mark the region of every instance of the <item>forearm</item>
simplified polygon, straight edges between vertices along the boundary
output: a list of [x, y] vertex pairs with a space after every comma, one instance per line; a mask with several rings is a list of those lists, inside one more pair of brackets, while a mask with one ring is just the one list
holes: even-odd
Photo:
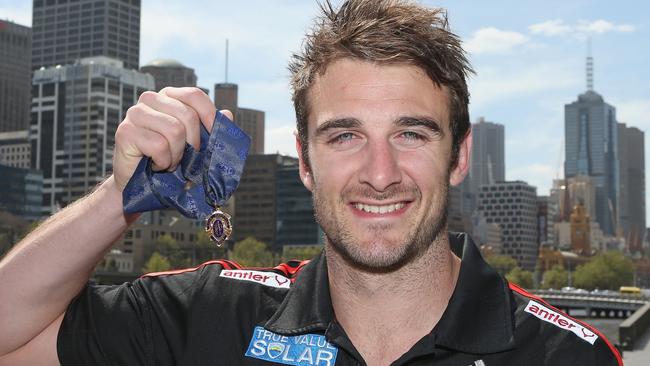
[[21, 346], [33, 338], [65, 310], [70, 301], [86, 283], [94, 268], [114, 241], [121, 235], [135, 217], [128, 217], [123, 214], [121, 195], [111, 176], [92, 193], [51, 217], [20, 242], [0, 263], [0, 322], [3, 326], [0, 330], [0, 356]]

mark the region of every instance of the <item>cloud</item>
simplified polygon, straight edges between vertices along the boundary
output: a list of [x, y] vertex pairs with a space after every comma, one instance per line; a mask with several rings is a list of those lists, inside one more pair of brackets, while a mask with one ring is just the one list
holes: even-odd
[[582, 80], [570, 64], [563, 63], [559, 62], [544, 62], [536, 64], [516, 65], [501, 65], [497, 67], [485, 68], [478, 67], [476, 77], [470, 80], [470, 89], [472, 97], [471, 104], [472, 109], [482, 109], [488, 105], [524, 95], [542, 92], [549, 93], [556, 93], [563, 90], [574, 88], [581, 84]]
[[522, 34], [516, 32], [500, 30], [491, 26], [486, 28], [482, 28], [476, 31], [469, 40], [465, 42], [465, 48], [470, 54], [508, 53], [518, 46], [525, 44], [528, 40], [528, 38]]
[[580, 38], [590, 35], [607, 33], [610, 32], [632, 32], [636, 30], [635, 26], [628, 24], [615, 24], [609, 21], [601, 19], [593, 21], [580, 20], [578, 23], [573, 25], [567, 24], [562, 19], [554, 19], [534, 24], [529, 26], [528, 29], [532, 34], [537, 34], [550, 37], [570, 35]]
[[550, 20], [540, 23], [534, 24], [528, 27], [529, 31], [534, 34], [539, 34], [547, 36], [560, 36], [571, 32], [572, 27], [565, 24], [559, 18], [554, 20]]

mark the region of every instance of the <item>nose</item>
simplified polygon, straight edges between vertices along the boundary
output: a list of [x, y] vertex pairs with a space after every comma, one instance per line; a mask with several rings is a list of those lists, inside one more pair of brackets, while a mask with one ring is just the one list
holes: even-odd
[[369, 185], [379, 192], [384, 191], [393, 184], [400, 184], [402, 177], [398, 162], [398, 152], [390, 145], [388, 141], [374, 141], [367, 144], [364, 150], [364, 155], [363, 164], [360, 169], [359, 176], [360, 183], [364, 183]]

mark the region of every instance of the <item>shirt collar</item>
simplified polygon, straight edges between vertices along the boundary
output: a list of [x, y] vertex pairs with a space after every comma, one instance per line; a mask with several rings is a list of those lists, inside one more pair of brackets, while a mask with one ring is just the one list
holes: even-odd
[[[503, 351], [514, 348], [514, 324], [512, 296], [504, 279], [483, 260], [476, 246], [466, 233], [449, 233], [451, 249], [462, 261], [456, 288], [442, 317], [431, 333], [415, 345], [414, 350], [426, 348], [432, 351], [435, 346], [441, 346], [463, 352], [484, 354]], [[264, 325], [267, 330], [286, 335], [300, 334], [317, 330], [326, 331], [334, 319], [334, 313], [331, 302], [325, 254], [321, 253], [302, 269], [287, 295], [274, 314]]]
[[300, 334], [316, 330], [325, 330], [334, 318], [330, 295], [326, 261], [325, 255], [323, 251], [306, 265], [299, 273], [287, 295], [274, 314], [263, 326], [270, 331], [286, 335]]
[[434, 329], [435, 344], [467, 353], [477, 353], [481, 354], [499, 352], [514, 348], [514, 310], [516, 306], [509, 290], [507, 282], [492, 268], [484, 261], [478, 249], [469, 236], [463, 233], [449, 233], [451, 249], [462, 259], [461, 267], [455, 290], [441, 319]]

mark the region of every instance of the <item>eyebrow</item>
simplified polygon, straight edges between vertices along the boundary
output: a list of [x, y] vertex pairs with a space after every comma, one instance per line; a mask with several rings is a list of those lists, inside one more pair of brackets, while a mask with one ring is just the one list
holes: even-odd
[[[437, 134], [443, 136], [444, 133], [439, 123], [435, 120], [428, 117], [400, 117], [395, 123], [396, 126], [407, 127], [413, 127], [422, 126], [427, 128]], [[325, 134], [328, 130], [337, 129], [359, 128], [362, 124], [357, 118], [337, 118], [335, 119], [327, 120], [318, 127], [315, 132], [315, 136], [319, 136]]]
[[317, 128], [315, 132], [315, 136], [321, 135], [332, 129], [339, 129], [356, 128], [361, 126], [361, 122], [355, 118], [338, 118], [336, 119], [328, 120], [323, 123]]
[[396, 125], [406, 127], [413, 127], [422, 126], [427, 128], [433, 132], [444, 137], [444, 133], [441, 127], [440, 123], [433, 119], [428, 117], [402, 117], [397, 120]]

